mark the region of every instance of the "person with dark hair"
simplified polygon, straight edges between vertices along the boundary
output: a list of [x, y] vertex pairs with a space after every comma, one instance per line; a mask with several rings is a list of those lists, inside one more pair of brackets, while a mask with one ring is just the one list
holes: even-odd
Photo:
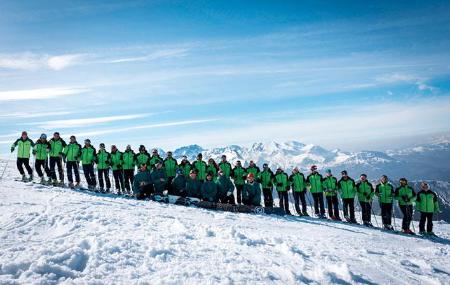
[[229, 176], [226, 176], [224, 171], [221, 169], [219, 169], [218, 174], [218, 178], [216, 182], [218, 186], [218, 194], [217, 194], [219, 202], [221, 203], [234, 205], [235, 203], [234, 194], [233, 196], [234, 190], [234, 186]]
[[360, 180], [356, 185], [356, 189], [358, 197], [358, 200], [360, 204], [362, 215], [363, 224], [366, 226], [371, 227], [373, 226], [371, 222], [372, 206], [372, 199], [374, 194], [374, 190], [372, 185], [367, 179], [367, 175], [365, 174], [361, 174], [360, 176]]
[[338, 186], [337, 183], [337, 179], [332, 175], [331, 170], [332, 169], [328, 169], [327, 171], [326, 169], [326, 176], [323, 181], [323, 186], [327, 203], [328, 213], [330, 219], [340, 221], [341, 219], [339, 213], [339, 205], [337, 193]]
[[110, 192], [111, 184], [109, 176], [109, 171], [111, 163], [111, 157], [110, 153], [106, 151], [105, 145], [104, 143], [100, 143], [99, 148], [100, 148], [96, 156], [95, 163], [96, 161], [97, 166], [97, 170], [100, 189], [101, 192], [105, 192], [104, 186], [104, 179], [106, 183], [106, 192], [108, 193]]
[[135, 160], [138, 166], [139, 165], [145, 164], [148, 168], [151, 168], [150, 163], [150, 155], [147, 151], [144, 145], [140, 145], [139, 150], [135, 157]]
[[416, 198], [416, 194], [412, 187], [408, 185], [408, 182], [406, 178], [401, 178], [399, 181], [400, 185], [395, 191], [395, 197], [398, 202], [401, 211], [403, 215], [402, 226], [402, 231], [407, 234], [416, 234], [410, 230], [410, 226], [413, 216], [413, 204]]
[[[11, 153], [13, 153], [16, 147], [18, 147], [17, 160], [17, 167], [19, 171], [22, 176], [22, 182], [27, 180], [32, 181], [33, 177], [33, 171], [29, 163], [30, 157], [30, 153], [35, 144], [28, 136], [27, 132], [23, 131], [20, 138], [17, 139], [11, 146]], [[26, 178], [23, 167], [24, 165], [29, 175], [29, 179]]]
[[212, 172], [208, 172], [206, 178], [205, 182], [203, 183], [201, 188], [202, 198], [203, 201], [212, 202], [217, 202], [217, 198], [218, 186], [214, 181], [214, 176]]
[[395, 195], [395, 191], [393, 185], [389, 183], [387, 175], [381, 175], [380, 183], [376, 185], [375, 191], [375, 195], [377, 195], [379, 201], [381, 212], [383, 228], [389, 230], [394, 230], [391, 224], [392, 220], [393, 200]]
[[139, 172], [135, 175], [133, 183], [133, 193], [138, 200], [143, 200], [149, 197], [153, 192], [153, 183], [150, 172], [148, 171], [147, 166], [144, 162], [143, 164], [140, 164], [139, 168]]
[[58, 169], [59, 177], [60, 181], [60, 185], [64, 183], [64, 172], [62, 164], [63, 152], [67, 144], [60, 136], [59, 132], [55, 132], [52, 139], [49, 140], [49, 144], [50, 168], [51, 173], [54, 186], [58, 184], [56, 173], [56, 166]]
[[118, 150], [116, 146], [117, 145], [112, 145], [111, 148], [110, 158], [112, 171], [115, 184], [115, 188], [117, 192], [118, 196], [125, 192], [123, 173], [123, 153]]
[[202, 153], [200, 153], [197, 155], [197, 159], [192, 164], [192, 168], [196, 170], [197, 179], [202, 183], [206, 178], [206, 172], [207, 166], [206, 162], [201, 159], [203, 158]]
[[216, 181], [217, 178], [218, 166], [214, 159], [209, 157], [206, 170], [207, 173], [211, 173], [213, 176], [213, 181]]
[[135, 154], [131, 147], [131, 145], [127, 145], [126, 149], [122, 154], [122, 158], [123, 166], [122, 164], [124, 180], [124, 185], [127, 192], [129, 195], [131, 192], [131, 185], [133, 185], [136, 162]]
[[323, 184], [322, 186], [323, 179], [322, 175], [317, 172], [317, 166], [312, 164], [311, 168], [311, 172], [308, 176], [306, 180], [308, 184], [310, 187], [310, 193], [312, 194], [314, 202], [314, 208], [316, 216], [320, 218], [325, 218], [325, 212], [323, 196]]
[[218, 165], [219, 169], [221, 169], [226, 177], [230, 177], [232, 169], [232, 168], [231, 164], [227, 161], [227, 159], [226, 155], [222, 155], [221, 160], [221, 161]]
[[273, 206], [273, 183], [275, 176], [271, 169], [269, 167], [267, 163], [264, 163], [262, 172], [259, 173], [259, 179], [256, 181], [260, 182], [262, 189], [264, 200], [264, 206], [267, 207], [272, 208]]
[[[298, 167], [295, 167], [292, 172], [292, 173], [289, 178], [294, 197], [294, 203], [296, 211], [299, 216], [309, 216], [307, 212], [307, 208], [305, 196], [307, 190], [306, 189], [306, 183], [304, 175], [299, 171]], [[300, 201], [301, 203], [302, 208], [300, 210]]]
[[341, 172], [342, 177], [338, 182], [338, 191], [342, 199], [344, 217], [347, 222], [354, 223], [356, 224], [357, 222], [355, 218], [354, 199], [356, 195], [356, 189], [354, 180], [348, 176], [346, 169]]
[[[47, 139], [47, 135], [43, 133], [38, 140], [37, 140], [33, 149], [33, 153], [35, 157], [35, 169], [37, 173], [40, 178], [40, 183], [44, 184], [45, 182], [51, 183], [51, 173], [48, 164], [48, 159], [49, 145]], [[42, 169], [44, 170], [47, 177], [47, 181], [45, 181], [44, 176]]]
[[178, 168], [176, 171], [176, 175], [174, 179], [172, 180], [170, 189], [169, 194], [175, 195], [178, 196], [186, 197], [186, 187], [187, 179], [182, 169]]
[[231, 175], [233, 179], [234, 184], [236, 188], [237, 203], [240, 205], [242, 202], [242, 192], [245, 182], [246, 173], [245, 168], [242, 167], [241, 161], [238, 160], [237, 162], [236, 160], [236, 164], [232, 171]]
[[96, 156], [96, 150], [91, 144], [91, 143], [90, 139], [85, 139], [84, 144], [85, 144], [81, 151], [81, 158], [82, 166], [85, 178], [88, 185], [88, 189], [90, 190], [94, 190], [96, 186], [96, 178], [94, 170], [94, 164]]
[[[63, 158], [66, 162], [67, 177], [69, 182], [69, 187], [73, 188], [74, 187], [79, 187], [80, 183], [79, 164], [81, 154], [82, 146], [77, 142], [76, 137], [71, 135], [69, 144], [64, 148], [63, 153]], [[75, 177], [76, 185], [73, 184], [73, 173]]]
[[189, 161], [188, 160], [186, 155], [184, 155], [179, 165], [178, 166], [179, 169], [182, 169], [184, 175], [186, 179], [188, 179], [190, 174], [191, 169], [192, 167]]
[[[421, 190], [418, 192], [416, 200], [416, 208], [421, 214], [419, 226], [419, 232], [421, 235], [425, 235], [436, 236], [433, 232], [433, 214], [440, 212], [438, 200], [436, 193], [430, 190], [429, 185], [425, 182], [421, 182]], [[426, 232], [425, 229], [425, 222], [426, 224]]]
[[288, 175], [283, 171], [281, 167], [278, 167], [276, 172], [274, 178], [275, 187], [278, 193], [279, 201], [279, 207], [284, 209], [287, 215], [291, 215], [289, 208], [289, 199], [288, 192], [290, 188]]

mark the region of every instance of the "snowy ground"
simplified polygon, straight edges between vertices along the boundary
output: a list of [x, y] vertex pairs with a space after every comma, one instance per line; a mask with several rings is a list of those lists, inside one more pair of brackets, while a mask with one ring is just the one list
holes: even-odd
[[6, 177], [0, 184], [0, 284], [160, 284], [267, 284], [327, 283], [350, 284], [450, 284], [450, 225], [445, 223], [435, 225], [436, 231], [445, 240], [438, 242], [386, 233], [382, 231], [324, 221], [294, 217], [289, 218], [215, 212], [200, 209], [108, 197], [18, 182]]

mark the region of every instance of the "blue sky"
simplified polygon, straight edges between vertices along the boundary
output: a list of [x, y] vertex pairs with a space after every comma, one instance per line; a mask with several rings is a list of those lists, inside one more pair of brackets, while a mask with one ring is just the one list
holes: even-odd
[[88, 137], [97, 145], [101, 142], [123, 146], [128, 143], [168, 149], [195, 143], [206, 147], [274, 140], [294, 140], [347, 150], [395, 148], [422, 142], [433, 136], [450, 133], [450, 5], [443, 1], [374, 1], [370, 5], [365, 1], [179, 1], [10, 1], [0, 0], [0, 146], [2, 154], [7, 152], [12, 141], [27, 129], [34, 140], [43, 132], [50, 134], [58, 130], [65, 138], [74, 133], [80, 141]]

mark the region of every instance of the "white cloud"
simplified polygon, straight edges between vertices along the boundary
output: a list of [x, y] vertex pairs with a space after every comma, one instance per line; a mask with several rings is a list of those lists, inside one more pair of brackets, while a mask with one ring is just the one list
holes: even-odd
[[49, 69], [57, 71], [61, 70], [66, 68], [80, 63], [82, 59], [87, 55], [83, 54], [66, 54], [60, 55], [36, 54], [28, 52], [20, 54], [0, 54], [0, 69], [11, 69], [26, 70], [30, 71], [42, 69]]
[[51, 88], [46, 88], [34, 89], [22, 90], [4, 91], [0, 91], [0, 101], [7, 101], [28, 100], [39, 100], [60, 97], [77, 94], [84, 93], [89, 91], [89, 89], [83, 88], [61, 87], [53, 87]]
[[42, 122], [30, 123], [27, 125], [36, 125], [40, 128], [47, 129], [54, 129], [56, 128], [61, 129], [66, 128], [81, 127], [93, 125], [97, 124], [113, 122], [118, 121], [129, 120], [141, 118], [148, 116], [150, 114], [135, 114], [131, 115], [126, 115], [112, 116], [89, 118], [76, 119], [54, 120]]
[[43, 112], [33, 113], [16, 112], [6, 113], [0, 114], [0, 117], [15, 118], [34, 118], [50, 116], [59, 116], [72, 114], [74, 112], [66, 111], [57, 111], [53, 112], [49, 111], [41, 111]]
[[107, 61], [107, 63], [118, 63], [131, 62], [150, 61], [152, 60], [168, 58], [181, 57], [185, 56], [187, 53], [187, 49], [170, 49], [168, 50], [160, 50], [147, 55], [134, 57], [131, 57], [115, 59]]

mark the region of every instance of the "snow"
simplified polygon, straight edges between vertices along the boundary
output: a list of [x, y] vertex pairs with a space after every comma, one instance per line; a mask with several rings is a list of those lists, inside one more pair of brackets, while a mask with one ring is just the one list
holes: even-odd
[[378, 230], [309, 218], [265, 216], [221, 212], [100, 195], [13, 181], [9, 170], [6, 179], [0, 181], [0, 284], [230, 284], [296, 284], [301, 283], [324, 284], [336, 283], [343, 284], [450, 284], [450, 225], [445, 223], [435, 223], [435, 232], [445, 239], [441, 242], [386, 233]]

